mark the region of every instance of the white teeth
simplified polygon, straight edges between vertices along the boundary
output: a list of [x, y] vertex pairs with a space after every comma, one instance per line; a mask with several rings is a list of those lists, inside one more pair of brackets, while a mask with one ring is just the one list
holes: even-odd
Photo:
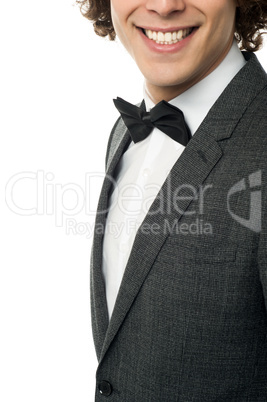
[[147, 37], [148, 35], [149, 39], [153, 39], [153, 35], [151, 30], [148, 30], [147, 33]]
[[144, 30], [146, 35], [149, 39], [153, 40], [157, 43], [164, 44], [171, 44], [176, 43], [181, 40], [185, 38], [192, 32], [193, 28], [185, 28], [187, 29], [182, 29], [177, 31], [169, 32], [164, 33], [159, 31], [160, 32], [149, 30]]
[[181, 30], [177, 32], [177, 39], [179, 40], [183, 37], [184, 31], [185, 30]]
[[158, 32], [158, 36], [157, 40], [161, 42], [165, 40], [164, 39], [165, 36], [163, 32]]
[[165, 42], [170, 42], [172, 39], [172, 34], [170, 32], [166, 32], [168, 33], [165, 33]]

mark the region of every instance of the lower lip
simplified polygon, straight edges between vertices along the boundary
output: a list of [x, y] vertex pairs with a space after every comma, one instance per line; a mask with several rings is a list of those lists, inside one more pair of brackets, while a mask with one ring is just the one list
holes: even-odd
[[150, 39], [143, 33], [142, 29], [138, 28], [138, 30], [143, 40], [150, 50], [160, 53], [174, 53], [185, 47], [187, 45], [198, 29], [199, 28], [194, 28], [190, 35], [188, 36], [184, 39], [173, 44], [168, 45], [156, 43], [155, 41]]

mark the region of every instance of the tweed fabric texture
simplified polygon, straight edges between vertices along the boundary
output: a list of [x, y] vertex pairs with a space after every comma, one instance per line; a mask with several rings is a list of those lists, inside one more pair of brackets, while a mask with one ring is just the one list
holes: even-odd
[[[96, 401], [136, 402], [245, 401], [256, 402], [267, 401], [267, 184], [267, 78], [256, 57], [245, 53], [247, 63], [234, 78], [214, 105], [174, 166], [138, 232], [128, 262], [111, 319], [108, 323], [104, 284], [101, 268], [103, 235], [96, 232], [92, 251], [91, 284], [92, 320], [94, 340], [99, 363], [96, 378]], [[105, 223], [109, 194], [112, 188], [111, 177], [130, 137], [120, 118], [114, 126], [108, 146], [107, 159], [107, 174], [100, 197], [96, 225]], [[111, 383], [112, 391], [108, 399], [99, 392], [98, 385], [103, 380]], [[254, 225], [246, 224], [252, 215]]]

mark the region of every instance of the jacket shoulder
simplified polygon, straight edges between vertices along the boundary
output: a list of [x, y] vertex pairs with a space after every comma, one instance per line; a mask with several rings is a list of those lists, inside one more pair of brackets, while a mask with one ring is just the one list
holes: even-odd
[[113, 156], [120, 139], [121, 139], [122, 135], [125, 131], [126, 127], [121, 117], [119, 117], [116, 121], [111, 131], [108, 142], [106, 155], [105, 162], [106, 169], [109, 164]]

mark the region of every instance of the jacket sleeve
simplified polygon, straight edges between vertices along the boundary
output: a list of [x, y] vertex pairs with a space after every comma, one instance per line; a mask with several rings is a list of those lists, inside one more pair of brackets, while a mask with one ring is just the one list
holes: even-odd
[[107, 171], [108, 160], [109, 162], [111, 147], [112, 149], [111, 145], [114, 135], [114, 134], [121, 119], [121, 117], [119, 117], [116, 121], [113, 127], [109, 137], [107, 148], [105, 160], [105, 168]]
[[262, 285], [265, 302], [266, 310], [267, 312], [267, 168], [265, 168], [262, 173], [262, 184], [261, 188], [262, 196], [261, 198], [262, 202], [261, 219], [262, 227], [260, 235], [258, 253], [258, 260], [260, 277]]

